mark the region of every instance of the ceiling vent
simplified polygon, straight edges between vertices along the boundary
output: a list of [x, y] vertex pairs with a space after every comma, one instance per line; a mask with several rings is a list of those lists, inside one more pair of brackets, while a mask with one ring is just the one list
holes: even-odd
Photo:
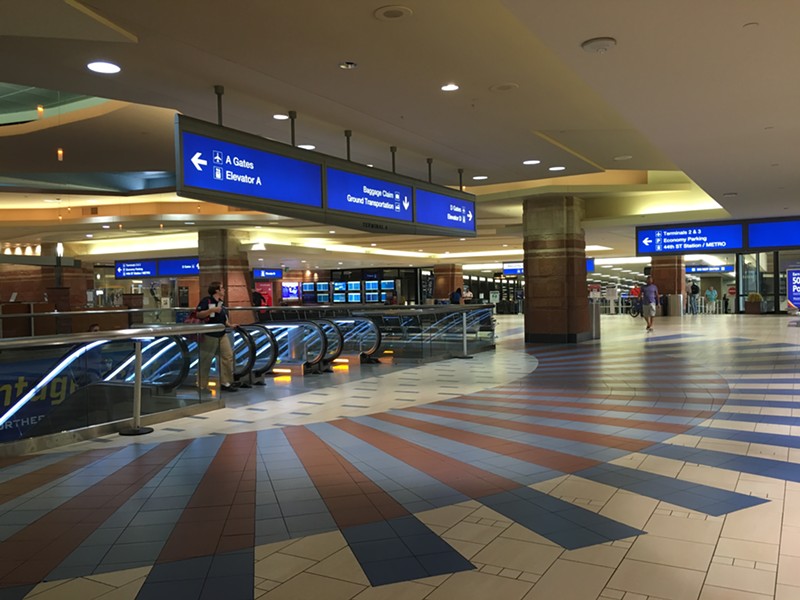
[[396, 21], [410, 16], [414, 13], [410, 8], [400, 5], [388, 5], [376, 9], [373, 13], [376, 19], [383, 21]]

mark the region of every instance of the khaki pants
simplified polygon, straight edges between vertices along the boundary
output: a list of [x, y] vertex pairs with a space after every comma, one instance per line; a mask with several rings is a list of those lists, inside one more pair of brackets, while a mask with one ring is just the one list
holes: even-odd
[[202, 389], [208, 386], [209, 378], [209, 374], [214, 357], [219, 354], [219, 363], [220, 382], [222, 386], [227, 386], [233, 383], [233, 353], [229, 336], [226, 334], [218, 338], [206, 334], [203, 339], [199, 342], [199, 359], [197, 375], [197, 385]]

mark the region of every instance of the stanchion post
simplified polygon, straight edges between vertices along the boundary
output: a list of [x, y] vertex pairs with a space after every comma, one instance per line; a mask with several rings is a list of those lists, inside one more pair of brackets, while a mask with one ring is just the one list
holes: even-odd
[[467, 329], [467, 311], [462, 311], [462, 355], [457, 357], [463, 359], [469, 359], [474, 358], [468, 354]]
[[134, 339], [135, 351], [135, 366], [133, 396], [133, 414], [132, 427], [129, 429], [124, 429], [120, 431], [120, 435], [129, 436], [147, 434], [153, 432], [153, 427], [141, 427], [141, 400], [142, 378], [142, 345], [140, 339]]

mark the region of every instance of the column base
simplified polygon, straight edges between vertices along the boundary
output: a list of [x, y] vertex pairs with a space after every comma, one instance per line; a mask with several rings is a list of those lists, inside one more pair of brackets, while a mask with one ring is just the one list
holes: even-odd
[[531, 343], [561, 344], [570, 343], [579, 343], [592, 340], [591, 332], [583, 332], [579, 333], [553, 334], [525, 333], [525, 343]]

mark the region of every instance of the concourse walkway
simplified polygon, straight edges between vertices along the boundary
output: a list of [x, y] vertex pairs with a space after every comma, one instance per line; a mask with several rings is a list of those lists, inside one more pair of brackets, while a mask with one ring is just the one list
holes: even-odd
[[656, 319], [655, 332], [645, 333], [643, 320], [621, 315], [602, 317], [602, 339], [578, 345], [524, 345], [522, 316], [498, 315], [496, 351], [426, 364], [371, 364], [322, 376], [276, 377], [265, 385], [232, 394], [227, 408], [158, 425], [154, 434], [135, 438], [111, 436], [0, 463], [0, 600], [300, 599], [561, 600], [795, 600], [800, 597], [800, 332], [796, 316], [712, 315]]

